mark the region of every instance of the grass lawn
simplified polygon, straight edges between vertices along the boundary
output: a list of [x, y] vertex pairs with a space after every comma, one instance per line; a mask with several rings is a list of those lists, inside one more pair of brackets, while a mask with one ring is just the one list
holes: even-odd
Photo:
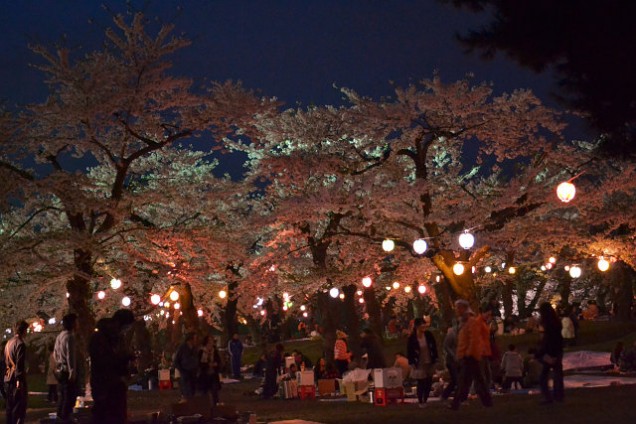
[[[325, 423], [342, 423], [387, 424], [397, 422], [425, 421], [436, 424], [461, 422], [530, 424], [542, 423], [611, 423], [616, 424], [636, 422], [636, 385], [567, 390], [565, 403], [546, 406], [538, 405], [539, 395], [506, 395], [494, 397], [495, 407], [490, 409], [483, 408], [477, 400], [473, 400], [459, 411], [449, 411], [439, 402], [433, 400], [425, 410], [419, 410], [415, 404], [393, 405], [386, 407], [377, 407], [367, 403], [338, 401], [334, 402], [289, 400], [274, 400], [264, 401], [251, 394], [258, 386], [258, 381], [245, 381], [240, 383], [223, 385], [221, 400], [226, 404], [235, 406], [240, 412], [251, 411], [256, 413], [259, 421], [271, 421], [297, 418]], [[585, 350], [610, 351], [619, 340], [630, 346], [636, 339], [636, 323], [624, 324], [605, 322], [582, 322], [578, 345], [568, 350]], [[177, 390], [146, 392], [129, 392], [129, 410], [132, 415], [137, 416], [156, 411], [170, 412], [170, 406], [180, 398]], [[34, 395], [29, 398], [28, 422], [36, 423], [56, 408], [46, 404], [44, 395]], [[292, 341], [285, 344], [286, 350], [300, 349], [312, 359], [317, 359], [321, 350], [321, 341]], [[514, 337], [499, 337], [498, 342], [502, 348], [513, 342], [524, 352], [536, 343], [538, 335], [530, 334]], [[393, 353], [405, 349], [405, 340], [387, 340], [384, 351], [392, 363]], [[30, 390], [45, 392], [44, 377], [34, 374], [30, 379]], [[247, 364], [257, 351], [254, 347], [246, 359]], [[0, 424], [5, 422], [2, 414]]]

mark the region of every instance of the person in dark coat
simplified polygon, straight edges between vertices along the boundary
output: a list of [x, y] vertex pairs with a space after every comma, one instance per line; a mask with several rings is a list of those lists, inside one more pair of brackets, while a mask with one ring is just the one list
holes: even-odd
[[367, 328], [363, 330], [360, 345], [364, 355], [366, 352], [367, 358], [366, 369], [385, 368], [387, 367], [385, 358], [382, 347], [378, 338], [373, 332], [372, 330]]
[[27, 333], [28, 325], [25, 321], [19, 321], [14, 327], [15, 335], [6, 344], [4, 350], [4, 359], [6, 366], [3, 383], [6, 396], [6, 424], [22, 424], [25, 422], [28, 394], [26, 364], [26, 346], [24, 339]]
[[228, 352], [230, 355], [231, 366], [232, 374], [234, 379], [241, 379], [241, 372], [242, 354], [244, 349], [243, 344], [240, 339], [238, 334], [234, 334], [232, 338], [228, 344]]
[[[562, 362], [563, 356], [563, 340], [561, 332], [562, 329], [561, 322], [556, 312], [549, 303], [544, 302], [539, 309], [541, 324], [544, 330], [538, 351], [537, 357], [542, 363], [543, 367], [540, 378], [540, 385], [542, 394], [544, 398], [542, 403], [549, 404], [556, 400], [560, 402], [564, 400], [564, 391], [563, 368]], [[552, 370], [553, 378], [553, 393], [549, 390], [548, 383], [550, 372]]]
[[272, 352], [270, 352], [267, 358], [265, 373], [265, 378], [262, 395], [263, 399], [270, 399], [278, 392], [278, 372], [283, 365], [283, 355], [284, 349], [283, 345], [279, 343]]
[[129, 364], [135, 357], [129, 351], [123, 339], [123, 333], [134, 321], [134, 316], [130, 310], [121, 309], [115, 312], [112, 318], [104, 318], [98, 321], [96, 331], [92, 335], [89, 345], [89, 353], [91, 361], [91, 391], [94, 402], [92, 410], [92, 424], [127, 423], [127, 388], [126, 379], [129, 374]]
[[408, 339], [407, 344], [407, 356], [409, 364], [411, 367], [410, 376], [417, 381], [417, 394], [419, 406], [423, 408], [426, 403], [432, 386], [432, 381], [435, 365], [438, 359], [438, 354], [436, 341], [432, 333], [427, 330], [426, 322], [421, 318], [416, 318], [414, 322], [413, 330]]
[[214, 338], [210, 336], [205, 336], [201, 345], [199, 352], [199, 386], [202, 393], [205, 394], [210, 393], [212, 406], [218, 405], [219, 400], [219, 392], [221, 385], [219, 372], [221, 368], [221, 358]]
[[185, 335], [184, 342], [178, 348], [175, 354], [172, 367], [178, 369], [180, 376], [179, 385], [182, 397], [181, 401], [186, 401], [194, 397], [196, 388], [197, 377], [197, 373], [199, 369], [199, 353], [197, 347], [197, 337], [196, 333], [190, 332]]

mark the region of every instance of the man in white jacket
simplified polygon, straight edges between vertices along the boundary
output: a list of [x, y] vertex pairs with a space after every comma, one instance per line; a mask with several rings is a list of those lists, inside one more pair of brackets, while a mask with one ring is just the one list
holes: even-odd
[[77, 316], [71, 313], [63, 317], [62, 324], [64, 329], [56, 338], [54, 349], [54, 356], [56, 364], [55, 375], [58, 382], [58, 404], [57, 417], [58, 423], [68, 423], [72, 422], [72, 413], [75, 400], [79, 392], [78, 381], [78, 348], [75, 334], [78, 328], [78, 323]]

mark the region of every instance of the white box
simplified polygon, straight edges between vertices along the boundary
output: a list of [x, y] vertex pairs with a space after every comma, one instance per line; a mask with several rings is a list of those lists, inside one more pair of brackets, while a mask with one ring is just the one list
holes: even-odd
[[288, 370], [292, 364], [295, 364], [295, 358], [292, 356], [289, 356], [285, 357], [285, 369]]
[[314, 376], [314, 372], [311, 370], [306, 370], [304, 371], [300, 371], [297, 373], [297, 377], [298, 385], [301, 386], [311, 386], [315, 385]]
[[376, 388], [389, 388], [402, 387], [403, 381], [402, 372], [401, 368], [378, 368], [373, 370], [373, 377], [374, 383]]

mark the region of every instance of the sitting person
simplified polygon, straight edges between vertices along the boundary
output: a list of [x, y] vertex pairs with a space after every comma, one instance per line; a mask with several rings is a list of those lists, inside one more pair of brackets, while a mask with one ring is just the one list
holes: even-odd
[[402, 377], [403, 381], [406, 381], [409, 377], [411, 367], [410, 366], [408, 362], [408, 359], [403, 353], [399, 352], [395, 354], [395, 361], [393, 365], [393, 367], [402, 369]]
[[528, 388], [536, 386], [539, 384], [540, 376], [543, 369], [543, 365], [536, 357], [537, 350], [534, 348], [530, 348], [528, 351], [528, 356], [524, 360], [524, 368], [523, 387]]
[[516, 347], [514, 344], [510, 344], [508, 350], [503, 355], [501, 363], [501, 370], [504, 376], [503, 383], [503, 389], [505, 392], [509, 391], [513, 383], [515, 384], [515, 388], [520, 389], [522, 385], [522, 379], [524, 368], [524, 362], [522, 356], [516, 351]]
[[311, 360], [305, 356], [302, 352], [298, 350], [294, 350], [292, 354], [293, 358], [294, 356], [294, 361], [298, 370], [300, 370], [309, 369], [313, 367], [313, 364]]
[[297, 376], [297, 372], [298, 370], [296, 364], [291, 364], [287, 373], [281, 375], [279, 378], [280, 381], [287, 381], [296, 380]]
[[256, 377], [264, 377], [264, 373], [266, 364], [267, 357], [266, 359], [266, 353], [262, 353], [258, 360], [254, 363], [253, 370], [253, 376]]
[[589, 300], [588, 303], [588, 307], [582, 312], [583, 319], [588, 320], [594, 320], [598, 318], [599, 314], [599, 309], [594, 300]]

